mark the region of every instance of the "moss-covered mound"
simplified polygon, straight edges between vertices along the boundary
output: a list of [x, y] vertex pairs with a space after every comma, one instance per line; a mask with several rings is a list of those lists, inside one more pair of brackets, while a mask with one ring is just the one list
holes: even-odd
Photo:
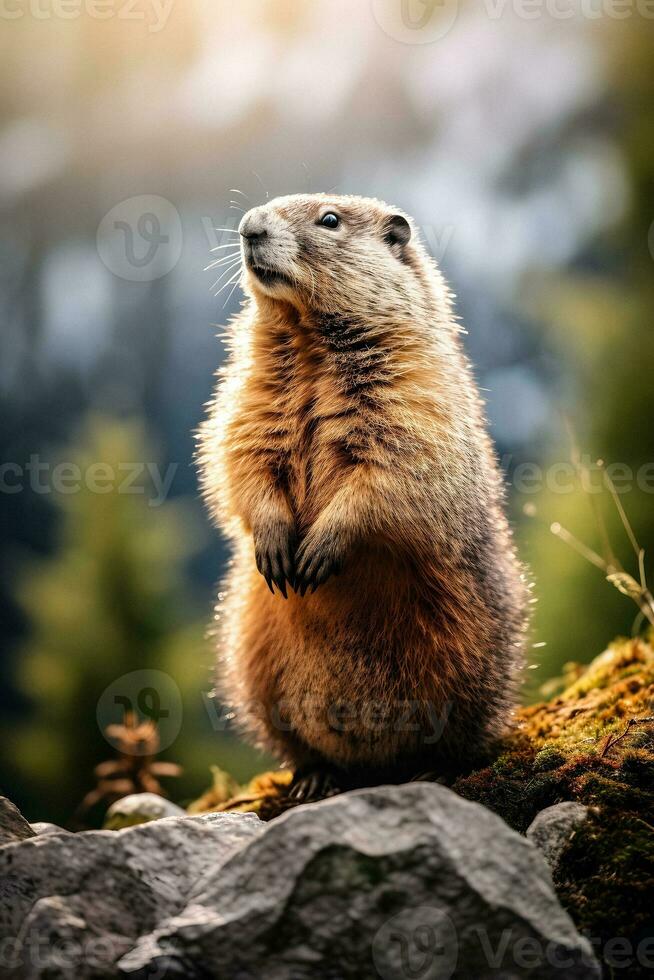
[[[496, 759], [488, 767], [458, 779], [451, 787], [464, 797], [482, 803], [499, 813], [514, 829], [524, 832], [540, 809], [570, 799], [591, 807], [590, 817], [576, 833], [553, 873], [558, 894], [580, 929], [587, 932], [613, 975], [654, 976], [654, 647], [644, 639], [618, 640], [585, 669], [572, 665], [560, 684], [561, 692], [547, 701], [519, 710], [515, 732], [501, 743]], [[213, 809], [255, 810], [265, 820], [294, 805], [288, 797], [289, 772], [268, 773], [239, 789], [222, 773], [216, 770], [213, 787], [191, 808], [196, 812]]]
[[458, 780], [453, 788], [462, 795], [495, 809], [512, 827], [523, 832], [540, 809], [564, 800], [574, 800], [591, 807], [590, 818], [581, 826], [553, 872], [558, 895], [579, 928], [588, 934], [609, 969], [608, 975], [654, 976], [654, 650], [650, 644], [639, 639], [618, 641], [598, 657], [553, 700], [520, 710], [518, 731], [506, 741], [501, 754], [490, 767]]
[[517, 729], [502, 745], [500, 754], [490, 766], [458, 780], [452, 787], [466, 798], [476, 800], [496, 810], [515, 829], [524, 831], [540, 809], [563, 800], [574, 800], [601, 810], [617, 809], [621, 814], [635, 814], [641, 822], [654, 817], [654, 650], [650, 644], [640, 639], [617, 641], [580, 673], [576, 667], [571, 666], [570, 674], [577, 675], [556, 698], [519, 710]]

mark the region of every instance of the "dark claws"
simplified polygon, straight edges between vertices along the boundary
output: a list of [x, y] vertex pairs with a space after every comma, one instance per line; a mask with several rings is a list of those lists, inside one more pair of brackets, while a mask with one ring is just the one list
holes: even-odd
[[255, 539], [255, 555], [256, 567], [265, 580], [270, 592], [274, 595], [276, 585], [283, 598], [288, 599], [287, 584], [291, 584], [294, 579], [294, 556], [296, 537], [294, 530], [290, 531], [285, 525], [273, 525], [267, 532], [263, 531]]
[[331, 558], [325, 558], [317, 555], [313, 560], [300, 566], [297, 573], [294, 588], [299, 595], [304, 596], [309, 588], [311, 588], [311, 593], [315, 592], [317, 588], [326, 582], [331, 576], [339, 573], [340, 569], [340, 563]]
[[297, 774], [289, 793], [289, 797], [298, 803], [327, 798], [338, 793], [339, 789], [333, 774], [326, 768], [319, 768], [301, 775]]
[[279, 556], [285, 578], [289, 584], [292, 584], [294, 579], [294, 572], [292, 556], [292, 550], [294, 547], [293, 543], [289, 543], [289, 549], [281, 552]]

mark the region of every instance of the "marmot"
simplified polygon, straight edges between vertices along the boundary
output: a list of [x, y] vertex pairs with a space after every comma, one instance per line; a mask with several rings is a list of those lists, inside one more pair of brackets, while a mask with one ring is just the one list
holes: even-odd
[[318, 791], [317, 773], [342, 787], [376, 779], [409, 778], [423, 770], [445, 773], [474, 762], [507, 727], [513, 704], [526, 624], [527, 588], [503, 511], [502, 480], [486, 428], [481, 400], [461, 345], [450, 294], [437, 267], [418, 240], [410, 217], [376, 199], [318, 194], [280, 197], [245, 214], [239, 226], [247, 303], [230, 325], [230, 353], [200, 435], [199, 459], [203, 490], [211, 512], [233, 543], [233, 561], [217, 607], [220, 664], [219, 689], [246, 730], [296, 771], [299, 794]]

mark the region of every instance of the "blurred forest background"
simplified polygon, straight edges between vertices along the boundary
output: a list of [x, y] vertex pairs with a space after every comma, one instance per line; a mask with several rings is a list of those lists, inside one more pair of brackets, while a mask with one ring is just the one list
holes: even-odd
[[[211, 248], [228, 242], [244, 208], [284, 192], [330, 190], [378, 196], [411, 212], [454, 289], [509, 487], [511, 515], [537, 596], [526, 698], [568, 661], [588, 661], [616, 634], [631, 632], [636, 609], [548, 530], [554, 520], [601, 550], [594, 509], [557, 465], [570, 460], [567, 419], [583, 452], [625, 466], [621, 499], [650, 558], [654, 555], [653, 303], [654, 23], [636, 3], [616, 16], [608, 0], [595, 16], [556, 17], [545, 7], [527, 17], [520, 6], [407, 0], [204, 0], [95, 4], [18, 3], [0, 13], [0, 260], [1, 576], [0, 785], [32, 819], [65, 820], [93, 782], [92, 767], [113, 754], [103, 735], [103, 692], [120, 677], [140, 668], [169, 674], [182, 698], [163, 756], [185, 766], [171, 793], [179, 800], [199, 795], [215, 762], [244, 779], [267, 762], [223, 729], [206, 697], [214, 654], [204, 636], [217, 584], [228, 556], [201, 508], [192, 458], [193, 437], [223, 352], [216, 330], [239, 306], [241, 291], [212, 293]], [[626, 567], [636, 567], [614, 508], [606, 507], [609, 532]]]

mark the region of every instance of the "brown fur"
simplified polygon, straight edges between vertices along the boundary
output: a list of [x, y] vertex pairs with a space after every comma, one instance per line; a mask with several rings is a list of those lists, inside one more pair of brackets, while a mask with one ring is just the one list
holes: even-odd
[[[407, 218], [379, 201], [347, 196], [300, 195], [277, 199], [245, 216], [244, 223], [264, 229], [266, 236], [245, 247], [248, 302], [230, 326], [231, 352], [199, 441], [203, 490], [212, 513], [233, 543], [233, 561], [217, 612], [221, 666], [219, 686], [247, 730], [284, 760], [301, 767], [324, 760], [344, 768], [436, 768], [469, 760], [505, 729], [511, 712], [525, 626], [526, 589], [502, 509], [503, 492], [477, 389], [461, 347], [447, 287], [414, 233], [406, 243]], [[288, 590], [288, 599], [270, 592], [257, 564]], [[264, 284], [251, 268], [254, 262], [285, 275]], [[316, 223], [327, 210], [342, 218], [336, 231]], [[326, 580], [313, 592], [301, 595], [313, 572]], [[299, 568], [303, 573], [294, 590], [283, 581], [293, 580]]]

